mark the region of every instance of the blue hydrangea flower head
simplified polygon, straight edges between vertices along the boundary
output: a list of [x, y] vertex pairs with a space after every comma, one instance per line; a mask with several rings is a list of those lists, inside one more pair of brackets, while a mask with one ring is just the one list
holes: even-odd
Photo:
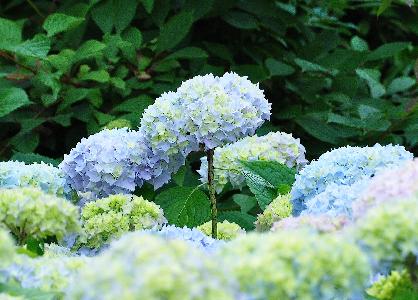
[[57, 168], [43, 162], [39, 163], [27, 164], [17, 161], [8, 161], [6, 162], [0, 162], [0, 188], [36, 187], [41, 188], [44, 192], [61, 196], [64, 194], [64, 180], [62, 172]]
[[[89, 195], [91, 200], [108, 196], [114, 194], [125, 194], [132, 193], [137, 185], [143, 184], [143, 178], [149, 178], [150, 167], [139, 170], [137, 166], [141, 164], [147, 166], [147, 146], [143, 141], [141, 133], [123, 128], [121, 129], [103, 130], [87, 138], [83, 138], [69, 154], [64, 156], [64, 160], [59, 166], [65, 175], [66, 186], [68, 190], [72, 190], [81, 194], [85, 193]], [[137, 174], [140, 170], [141, 174]]]
[[396, 145], [392, 145], [382, 146], [377, 144], [373, 147], [354, 147], [348, 146], [339, 148], [325, 153], [305, 167], [296, 175], [296, 180], [291, 190], [293, 207], [293, 213], [297, 215], [306, 208], [306, 201], [325, 191], [328, 185], [334, 183], [337, 185], [351, 185], [360, 180], [374, 176], [379, 169], [386, 167], [398, 165], [408, 160], [412, 160], [413, 155], [402, 146]]

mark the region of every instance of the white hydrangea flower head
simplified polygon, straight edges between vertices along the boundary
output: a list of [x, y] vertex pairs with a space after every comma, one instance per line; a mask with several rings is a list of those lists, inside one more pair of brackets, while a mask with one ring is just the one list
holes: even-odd
[[[271, 132], [264, 136], [254, 136], [246, 137], [234, 143], [223, 146], [215, 149], [214, 158], [214, 181], [216, 190], [219, 194], [229, 181], [234, 188], [242, 188], [245, 184], [245, 178], [241, 172], [240, 160], [249, 161], [257, 160], [274, 161], [281, 163], [289, 167], [294, 167], [298, 170], [302, 168], [306, 163], [305, 154], [305, 149], [298, 139], [294, 138], [291, 134], [280, 132]], [[201, 166], [198, 172], [201, 176], [201, 181], [207, 183], [207, 162], [206, 158], [201, 158]]]

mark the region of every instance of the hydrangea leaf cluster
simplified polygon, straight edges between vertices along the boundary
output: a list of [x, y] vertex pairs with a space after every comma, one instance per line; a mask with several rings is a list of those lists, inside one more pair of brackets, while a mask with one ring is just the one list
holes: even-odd
[[403, 264], [410, 255], [418, 256], [418, 194], [410, 198], [386, 203], [368, 211], [363, 218], [358, 219], [353, 229], [353, 235], [358, 242], [369, 254], [372, 264], [378, 268], [383, 266], [387, 266], [394, 270], [398, 266]]
[[349, 220], [345, 216], [341, 216], [333, 217], [326, 214], [320, 215], [304, 215], [293, 217], [293, 216], [285, 218], [273, 224], [271, 231], [277, 232], [293, 230], [300, 229], [304, 229], [315, 232], [320, 233], [334, 232], [339, 230], [348, 224], [349, 224]]
[[[217, 238], [221, 240], [229, 241], [237, 237], [246, 233], [246, 231], [237, 224], [226, 220], [222, 221], [224, 222], [219, 222], [217, 225]], [[202, 231], [205, 235], [210, 236], [211, 236], [212, 227], [212, 223], [213, 222], [209, 221], [197, 227], [198, 230]]]
[[306, 201], [325, 191], [326, 187], [333, 183], [340, 185], [351, 185], [360, 180], [374, 176], [379, 169], [386, 167], [393, 167], [413, 158], [413, 154], [407, 151], [403, 146], [395, 145], [390, 145], [382, 146], [377, 144], [373, 147], [354, 147], [348, 146], [339, 148], [322, 154], [318, 159], [312, 162], [301, 170], [297, 176], [291, 192], [292, 196], [293, 210], [294, 214], [299, 215], [302, 210], [306, 209]]
[[14, 255], [15, 251], [14, 244], [12, 239], [8, 233], [3, 229], [2, 229], [0, 225], [0, 268], [4, 267], [9, 263], [10, 263]]
[[416, 193], [418, 193], [418, 157], [412, 161], [407, 162], [394, 169], [390, 169], [380, 172], [374, 177], [370, 181], [367, 187], [361, 195], [358, 200], [353, 203], [353, 213], [355, 217], [360, 217], [372, 207], [395, 199], [404, 198], [408, 198], [412, 196]]
[[15, 260], [15, 262], [6, 269], [7, 280], [12, 280], [17, 282], [24, 288], [34, 288], [49, 292], [50, 291], [62, 291], [68, 284], [72, 277], [85, 267], [87, 267], [87, 263], [89, 258], [76, 256], [65, 257], [64, 255], [55, 257], [46, 256], [42, 256], [35, 258], [31, 258], [25, 255], [19, 255]]
[[388, 300], [397, 299], [396, 294], [405, 290], [413, 290], [413, 284], [411, 278], [409, 274], [405, 269], [401, 271], [393, 271], [387, 276], [383, 276], [376, 281], [371, 287], [367, 289], [367, 294], [377, 299], [382, 300]]
[[278, 232], [274, 234], [250, 234], [245, 237], [236, 239], [228, 243], [222, 248], [223, 262], [230, 268], [240, 283], [242, 291], [249, 294], [254, 299], [350, 299], [363, 289], [363, 285], [368, 275], [367, 257], [352, 243], [346, 241], [341, 237], [330, 235], [319, 235], [304, 231], [293, 231], [291, 232]]
[[165, 225], [159, 230], [154, 229], [152, 230], [146, 230], [147, 233], [158, 236], [168, 241], [175, 240], [185, 241], [186, 243], [195, 248], [209, 252], [213, 252], [220, 247], [219, 246], [223, 245], [223, 241], [217, 240], [210, 237], [206, 235], [199, 230], [195, 228], [191, 229], [187, 227], [177, 227], [173, 225]]
[[[143, 182], [137, 175], [137, 165], [146, 163], [147, 155], [147, 147], [143, 140], [142, 136], [139, 132], [131, 131], [126, 128], [121, 129], [103, 130], [95, 134], [83, 139], [71, 150], [69, 154], [64, 156], [64, 160], [59, 166], [65, 175], [66, 186], [68, 190], [73, 190], [81, 194], [88, 193], [83, 197], [92, 199], [104, 197], [113, 194], [128, 194], [134, 191], [137, 184], [139, 185]], [[144, 167], [142, 177], [148, 172]]]
[[60, 170], [52, 165], [41, 162], [41, 163], [26, 164], [18, 161], [8, 161], [6, 162], [0, 162], [0, 188], [36, 187], [41, 188], [44, 192], [62, 196], [64, 193], [64, 179]]
[[66, 200], [44, 192], [36, 188], [19, 188], [15, 189], [0, 189], [0, 223], [7, 227], [18, 239], [20, 244], [24, 243], [28, 236], [39, 239], [44, 239], [50, 237], [56, 237], [59, 241], [66, 234], [80, 231], [79, 216], [78, 208]]
[[292, 205], [290, 199], [290, 193], [285, 195], [280, 195], [271, 202], [266, 208], [263, 213], [259, 214], [257, 218], [256, 224], [256, 230], [261, 232], [270, 230], [275, 222], [290, 216], [292, 212]]
[[150, 300], [165, 299], [194, 299], [198, 300], [239, 299], [236, 283], [226, 270], [214, 259], [183, 241], [175, 240], [168, 241], [158, 237], [140, 232], [132, 232], [125, 235], [119, 240], [112, 242], [110, 248], [98, 256], [92, 259], [88, 268], [84, 268], [72, 282], [65, 294], [65, 299], [146, 299]]
[[83, 208], [82, 213], [83, 230], [86, 235], [86, 245], [91, 248], [98, 248], [107, 243], [112, 239], [120, 237], [124, 233], [130, 231], [155, 228], [159, 228], [168, 221], [164, 218], [163, 210], [156, 204], [148, 201], [141, 197], [133, 195], [127, 195], [119, 194], [87, 203]]
[[[289, 167], [296, 167], [298, 170], [306, 164], [305, 153], [305, 148], [301, 144], [299, 139], [295, 139], [291, 134], [280, 132], [272, 132], [264, 136], [254, 136], [246, 137], [234, 143], [221, 147], [215, 149], [214, 158], [214, 166], [215, 170], [214, 175], [215, 189], [219, 194], [228, 182], [235, 188], [242, 188], [245, 184], [245, 178], [240, 171], [241, 167], [240, 160], [249, 161], [257, 160], [274, 161], [284, 164]], [[198, 172], [201, 176], [201, 181], [207, 183], [207, 170], [208, 166], [206, 158], [201, 158], [201, 166]]]

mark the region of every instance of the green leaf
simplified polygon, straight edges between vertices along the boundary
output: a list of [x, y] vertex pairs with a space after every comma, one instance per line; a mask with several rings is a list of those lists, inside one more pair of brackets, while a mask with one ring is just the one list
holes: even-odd
[[380, 1], [382, 2], [378, 9], [377, 14], [379, 16], [389, 7], [392, 1], [393, 0], [384, 0]]
[[231, 70], [242, 76], [248, 76], [249, 79], [254, 82], [258, 82], [263, 81], [269, 77], [263, 66], [252, 64], [251, 65], [247, 64], [245, 65], [239, 65], [231, 66]]
[[37, 162], [37, 163], [42, 162], [48, 163], [53, 165], [54, 166], [58, 166], [59, 162], [58, 160], [47, 157], [39, 154], [33, 153], [26, 153], [16, 152], [12, 155], [11, 160], [21, 161], [26, 163], [29, 164]]
[[377, 60], [392, 57], [401, 51], [407, 48], [411, 45], [409, 42], [396, 42], [392, 43], [387, 43], [381, 46], [374, 50], [369, 54], [367, 58], [369, 61], [372, 60]]
[[270, 73], [271, 76], [287, 76], [293, 74], [296, 70], [291, 66], [280, 61], [276, 60], [272, 58], [268, 58], [267, 60], [266, 58], [265, 64]]
[[152, 12], [154, 5], [154, 0], [141, 0], [141, 2], [147, 13], [150, 14]]
[[99, 70], [97, 71], [92, 71], [82, 75], [82, 76], [79, 77], [80, 80], [88, 80], [104, 83], [108, 82], [110, 80], [110, 76], [108, 72], [105, 70]]
[[355, 36], [351, 39], [350, 43], [353, 50], [358, 51], [368, 51], [369, 49], [367, 42], [361, 38], [357, 36]]
[[160, 52], [174, 48], [177, 44], [181, 42], [188, 33], [193, 23], [193, 14], [188, 11], [184, 11], [174, 16], [166, 23], [162, 26], [158, 40], [157, 47], [157, 51]]
[[60, 13], [55, 13], [48, 16], [43, 24], [43, 27], [46, 31], [48, 36], [50, 37], [62, 32], [64, 32], [74, 28], [81, 24], [84, 20], [84, 18], [75, 17]]
[[11, 139], [11, 143], [15, 148], [17, 151], [26, 153], [30, 152], [34, 152], [37, 147], [38, 147], [40, 139], [39, 134], [38, 132], [31, 132], [29, 133], [20, 133], [16, 135]]
[[45, 58], [47, 55], [50, 49], [50, 40], [46, 36], [42, 34], [37, 34], [33, 39], [24, 41], [24, 42], [11, 48], [11, 51], [15, 52], [15, 53], [20, 55], [33, 57], [40, 58]]
[[305, 115], [296, 119], [296, 123], [302, 127], [307, 133], [320, 140], [326, 142], [330, 143], [335, 145], [341, 143], [340, 133], [339, 131], [325, 122], [321, 120], [309, 115]]
[[112, 111], [113, 113], [118, 112], [131, 112], [137, 114], [139, 119], [143, 112], [149, 105], [153, 104], [153, 98], [147, 95], [142, 95], [137, 97], [125, 100], [125, 101], [118, 105], [114, 107]]
[[136, 12], [137, 2], [136, 0], [107, 0], [100, 3], [93, 8], [92, 13], [92, 17], [94, 21], [104, 33], [111, 33], [114, 27], [118, 33], [122, 32], [131, 22], [134, 17]]
[[291, 186], [295, 179], [295, 170], [291, 169], [284, 165], [274, 161], [241, 161], [243, 168], [240, 172], [245, 176], [247, 184], [251, 191], [255, 196], [260, 206], [260, 208], [264, 210], [273, 199], [277, 197], [277, 193], [279, 189], [283, 189], [284, 185]]
[[140, 30], [134, 27], [131, 27], [124, 31], [123, 35], [122, 33], [122, 38], [133, 45], [135, 49], [139, 49], [142, 43], [143, 38]]
[[235, 11], [231, 12], [230, 12], [223, 16], [223, 20], [225, 21], [232, 26], [241, 29], [249, 30], [250, 29], [257, 29], [258, 27], [258, 20], [252, 15], [247, 13]]
[[11, 282], [9, 283], [0, 283], [0, 293], [4, 293], [24, 299], [31, 300], [57, 300], [62, 298], [62, 294], [61, 296], [60, 293], [56, 292], [46, 292], [41, 290], [35, 289], [27, 289], [22, 287], [16, 283], [15, 282]]
[[6, 50], [10, 48], [12, 46], [14, 46], [20, 43], [22, 39], [22, 26], [13, 21], [2, 18], [0, 18], [0, 49]]
[[330, 70], [320, 65], [303, 59], [297, 58], [293, 61], [302, 69], [302, 72], [321, 72], [335, 75], [339, 72], [336, 70]]
[[248, 212], [256, 206], [257, 202], [256, 198], [255, 197], [243, 194], [236, 194], [232, 197], [234, 202], [240, 206], [241, 210], [241, 212], [246, 213]]
[[161, 206], [164, 212], [164, 213], [170, 224], [174, 224], [181, 227], [183, 226], [194, 227], [204, 223], [210, 218], [210, 203], [208, 198], [205, 193], [196, 188], [190, 187], [175, 187], [164, 191], [155, 197], [155, 202]]
[[365, 79], [369, 87], [370, 91], [370, 92], [373, 98], [379, 98], [385, 94], [386, 92], [385, 87], [379, 82], [380, 78], [381, 75], [379, 71], [374, 69], [356, 69], [356, 73], [360, 78]]
[[76, 62], [85, 59], [100, 55], [102, 54], [102, 50], [106, 48], [106, 45], [96, 40], [88, 40], [79, 47], [75, 54], [73, 59], [75, 63]]
[[25, 90], [19, 88], [12, 87], [8, 88], [0, 88], [0, 118], [23, 106], [31, 103], [25, 91]]
[[198, 59], [207, 58], [208, 56], [207, 52], [200, 48], [194, 47], [188, 47], [179, 50], [167, 56], [165, 59], [169, 60], [172, 59]]
[[246, 213], [237, 211], [224, 211], [226, 212], [221, 212], [218, 217], [219, 221], [221, 222], [225, 220], [236, 223], [237, 224], [243, 228], [248, 231], [253, 230], [255, 227], [254, 222], [256, 221], [256, 217]]
[[399, 77], [394, 79], [389, 85], [387, 89], [387, 93], [390, 94], [392, 94], [406, 91], [407, 90], [414, 86], [416, 84], [416, 80], [415, 79], [411, 77], [403, 76], [404, 77]]

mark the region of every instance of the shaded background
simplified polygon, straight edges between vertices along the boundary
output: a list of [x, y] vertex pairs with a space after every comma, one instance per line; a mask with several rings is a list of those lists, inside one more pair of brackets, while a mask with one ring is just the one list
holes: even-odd
[[418, 47], [418, 21], [417, 8], [398, 1], [342, 1], [200, 0], [75, 0], [61, 1], [39, 0], [0, 1], [0, 160], [17, 159], [29, 162], [43, 160], [57, 163], [80, 139], [98, 131], [111, 121], [122, 118], [129, 120], [135, 129], [143, 110], [165, 91], [175, 90], [182, 80], [210, 72], [219, 75], [231, 70], [260, 83], [273, 107], [272, 121], [261, 128], [259, 134], [281, 130], [300, 138], [307, 149], [308, 158], [315, 158], [325, 151], [343, 145], [372, 145], [377, 142], [401, 144], [418, 155], [418, 99], [416, 86]]

